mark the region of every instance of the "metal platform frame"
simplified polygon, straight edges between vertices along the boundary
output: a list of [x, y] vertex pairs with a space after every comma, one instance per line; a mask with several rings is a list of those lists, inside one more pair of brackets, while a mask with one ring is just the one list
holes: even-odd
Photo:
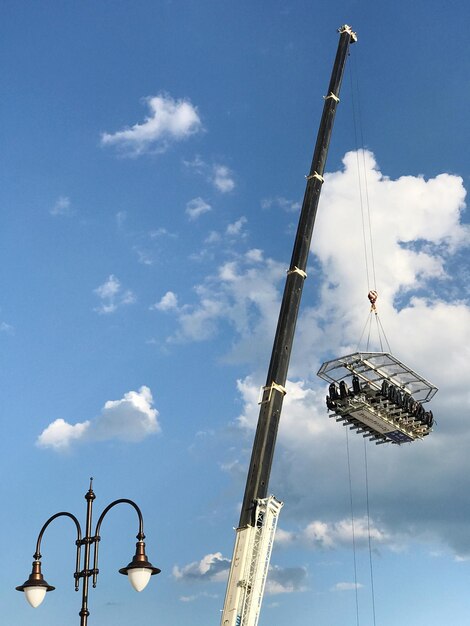
[[[425, 412], [421, 405], [429, 401], [437, 391], [437, 387], [412, 370], [389, 353], [377, 352], [356, 352], [324, 363], [318, 371], [318, 376], [330, 384], [330, 394], [327, 398], [327, 406], [331, 417], [378, 443], [392, 443], [399, 444], [421, 439], [431, 433], [433, 421], [432, 412]], [[385, 393], [384, 390], [393, 390], [393, 393]]]

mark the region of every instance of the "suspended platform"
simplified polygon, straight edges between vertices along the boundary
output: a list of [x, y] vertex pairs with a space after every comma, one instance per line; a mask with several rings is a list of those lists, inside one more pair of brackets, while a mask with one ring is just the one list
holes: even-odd
[[437, 388], [390, 354], [381, 352], [358, 352], [323, 363], [317, 376], [330, 383], [326, 403], [330, 416], [378, 444], [387, 443], [401, 444], [424, 438], [432, 431], [434, 420], [433, 413], [422, 406], [437, 393]]

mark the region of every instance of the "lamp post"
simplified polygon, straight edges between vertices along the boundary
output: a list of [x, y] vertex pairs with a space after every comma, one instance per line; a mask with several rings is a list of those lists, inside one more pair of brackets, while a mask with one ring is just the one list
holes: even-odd
[[[56, 588], [47, 583], [41, 572], [41, 557], [40, 548], [43, 535], [50, 523], [59, 517], [69, 517], [75, 524], [77, 532], [76, 549], [76, 564], [74, 576], [75, 582], [75, 591], [79, 591], [81, 578], [82, 594], [82, 604], [80, 612], [80, 626], [87, 626], [88, 617], [90, 613], [88, 609], [88, 596], [89, 580], [92, 576], [92, 586], [96, 587], [98, 572], [98, 550], [100, 539], [100, 530], [102, 522], [107, 513], [115, 506], [119, 504], [129, 504], [134, 508], [138, 516], [139, 528], [137, 536], [136, 552], [131, 562], [125, 567], [120, 569], [119, 573], [127, 575], [133, 588], [139, 592], [145, 588], [151, 576], [159, 573], [161, 570], [155, 567], [149, 562], [145, 553], [145, 549], [142, 514], [139, 508], [131, 499], [118, 499], [109, 504], [102, 512], [97, 523], [94, 535], [91, 534], [92, 528], [92, 510], [95, 497], [92, 487], [93, 478], [91, 477], [89, 491], [84, 495], [87, 502], [86, 525], [85, 535], [82, 539], [82, 532], [79, 522], [75, 516], [68, 512], [60, 512], [53, 515], [45, 522], [38, 536], [31, 574], [24, 584], [15, 588], [19, 591], [23, 591], [28, 602], [34, 608], [40, 605], [48, 591], [52, 591]], [[93, 544], [93, 566], [90, 570], [90, 557]], [[81, 570], [81, 550], [84, 546], [83, 567]]]

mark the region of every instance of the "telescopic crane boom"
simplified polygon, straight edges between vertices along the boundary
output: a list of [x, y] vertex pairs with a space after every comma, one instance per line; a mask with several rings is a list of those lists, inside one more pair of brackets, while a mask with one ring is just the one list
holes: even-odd
[[267, 497], [267, 491], [286, 382], [295, 329], [306, 272], [307, 262], [316, 214], [323, 181], [323, 176], [349, 45], [357, 40], [356, 34], [346, 25], [339, 29], [340, 36], [336, 56], [325, 102], [305, 192], [290, 265], [288, 272], [265, 386], [263, 390], [257, 427], [232, 559], [221, 622], [221, 626], [257, 626], [278, 517], [282, 504], [272, 496]]

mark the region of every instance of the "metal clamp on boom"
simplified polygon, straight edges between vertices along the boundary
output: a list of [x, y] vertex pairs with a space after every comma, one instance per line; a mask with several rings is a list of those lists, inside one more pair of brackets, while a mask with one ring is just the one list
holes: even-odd
[[331, 93], [327, 96], [324, 96], [324, 98], [325, 100], [332, 99], [337, 103], [339, 103], [341, 99], [332, 92], [329, 92]]
[[317, 179], [322, 183], [324, 182], [324, 178], [317, 172], [315, 171], [314, 173], [309, 175], [305, 176], [306, 180], [308, 181], [315, 178], [316, 179]]
[[299, 274], [302, 278], [306, 279], [307, 277], [307, 273], [296, 266], [292, 269], [290, 269], [287, 271], [287, 275], [290, 275], [295, 273]]
[[[262, 387], [260, 390], [260, 396], [258, 404], [266, 403], [270, 401], [272, 396], [273, 390], [276, 390], [286, 396], [287, 390], [282, 385], [272, 382], [271, 385]], [[267, 390], [269, 390], [269, 394], [267, 398], [264, 398], [264, 395]]]

